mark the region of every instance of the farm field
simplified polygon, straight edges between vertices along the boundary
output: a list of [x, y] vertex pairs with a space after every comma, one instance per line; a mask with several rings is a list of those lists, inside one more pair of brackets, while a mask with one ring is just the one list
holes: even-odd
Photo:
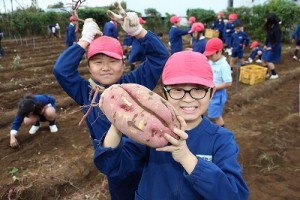
[[[15, 40], [6, 40], [2, 41], [6, 54], [4, 58], [0, 59], [0, 150], [0, 199], [96, 199], [105, 200], [110, 199], [106, 179], [95, 167], [93, 163], [93, 148], [89, 136], [89, 131], [85, 124], [79, 127], [77, 126], [83, 115], [79, 107], [60, 87], [53, 76], [52, 71], [55, 61], [61, 52], [65, 49], [64, 38], [49, 40], [41, 37], [35, 39], [34, 43], [31, 39], [16, 42]], [[250, 189], [250, 200], [282, 200], [286, 199], [293, 200], [300, 199], [300, 121], [299, 106], [300, 62], [292, 60], [293, 47], [290, 49], [283, 47], [282, 63], [276, 65], [279, 76], [278, 80], [269, 80], [252, 86], [239, 83], [237, 89], [235, 84], [236, 70], [233, 75], [234, 82], [229, 91], [229, 98], [225, 110], [224, 119], [227, 127], [234, 132], [240, 148], [240, 155], [239, 160], [243, 168], [243, 174]], [[27, 134], [30, 127], [22, 126], [19, 131], [18, 141], [22, 145], [16, 149], [9, 148], [9, 135], [10, 127], [17, 110], [17, 104], [20, 97], [27, 93], [48, 93], [54, 96], [57, 101], [58, 113], [57, 124], [59, 131], [55, 133], [50, 133], [47, 123], [42, 123], [42, 127], [36, 135]], [[89, 74], [84, 58], [79, 68], [80, 74], [89, 79]], [[12, 69], [11, 64], [17, 54], [20, 58], [20, 66], [16, 69]], [[128, 73], [129, 67], [125, 67]]]

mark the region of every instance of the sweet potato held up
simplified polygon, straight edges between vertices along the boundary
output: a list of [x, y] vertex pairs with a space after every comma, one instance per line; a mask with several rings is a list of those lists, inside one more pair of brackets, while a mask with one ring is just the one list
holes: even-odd
[[119, 130], [130, 138], [139, 143], [155, 148], [164, 146], [168, 144], [168, 142], [163, 135], [167, 133], [176, 138], [179, 138], [173, 132], [174, 127], [180, 128], [180, 123], [176, 116], [176, 112], [172, 105], [160, 96], [142, 85], [134, 84], [115, 84], [105, 90], [103, 93], [99, 104], [100, 108], [107, 117]]

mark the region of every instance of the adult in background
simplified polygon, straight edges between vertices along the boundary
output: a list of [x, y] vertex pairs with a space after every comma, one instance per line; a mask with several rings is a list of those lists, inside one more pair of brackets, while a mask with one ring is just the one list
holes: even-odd
[[169, 42], [171, 54], [173, 54], [175, 53], [183, 50], [183, 45], [182, 36], [189, 34], [189, 29], [185, 30], [179, 29], [179, 28], [181, 24], [180, 23], [181, 19], [177, 16], [173, 16], [170, 18], [170, 22], [172, 25], [171, 29], [169, 31]]
[[[292, 36], [293, 43], [294, 41], [296, 46], [295, 48], [293, 58], [294, 60], [298, 60], [298, 56], [300, 45], [300, 23], [295, 30]], [[300, 62], [300, 59], [299, 60]]]
[[68, 47], [72, 46], [73, 44], [77, 42], [76, 35], [76, 34], [78, 30], [78, 18], [74, 16], [71, 16], [69, 19], [70, 23], [67, 29], [66, 34], [66, 38], [65, 42]]
[[53, 37], [57, 38], [58, 36], [57, 35], [56, 28], [56, 24], [51, 24], [48, 26], [48, 30], [49, 36], [48, 38], [52, 38]]
[[18, 131], [22, 124], [27, 125], [32, 125], [29, 131], [29, 134], [35, 134], [39, 130], [40, 126], [40, 122], [48, 121], [49, 125], [50, 132], [54, 133], [58, 131], [58, 129], [55, 123], [56, 117], [56, 101], [54, 97], [50, 95], [46, 94], [40, 94], [34, 95], [28, 94], [21, 98], [18, 104], [18, 112], [13, 121], [10, 132], [10, 146], [15, 147], [20, 146], [16, 138], [18, 133]]
[[105, 23], [103, 30], [103, 35], [105, 36], [112, 37], [116, 39], [118, 39], [119, 35], [118, 36], [118, 31], [117, 24], [115, 20], [111, 19], [111, 20]]
[[223, 12], [219, 12], [217, 16], [217, 20], [214, 23], [212, 27], [212, 29], [218, 32], [219, 32], [219, 38], [223, 41], [224, 41], [223, 36], [224, 29], [225, 27], [224, 18], [224, 14]]
[[263, 27], [263, 29], [266, 33], [266, 38], [264, 47], [264, 52], [262, 56], [262, 59], [264, 63], [269, 69], [271, 73], [271, 74], [268, 79], [276, 79], [279, 77], [275, 69], [275, 63], [276, 63], [280, 62], [281, 58], [281, 31], [279, 21], [275, 13], [268, 13], [266, 17], [266, 21]]
[[[99, 87], [106, 88], [113, 84], [132, 83], [136, 83], [144, 86], [152, 90], [154, 89], [161, 75], [165, 63], [168, 57], [168, 51], [161, 40], [153, 33], [144, 29], [139, 23], [138, 16], [133, 12], [127, 12], [125, 17], [111, 13], [109, 10], [109, 14], [120, 23], [124, 31], [136, 38], [144, 50], [146, 60], [139, 65], [134, 71], [126, 74], [123, 73], [125, 65], [123, 58], [123, 51], [120, 43], [116, 38], [105, 36], [99, 37], [95, 39], [95, 35], [101, 35], [100, 29], [96, 23], [90, 18], [85, 20], [81, 37], [78, 43], [71, 46], [62, 53], [57, 60], [54, 67], [53, 72], [58, 82], [68, 95], [73, 98], [76, 103], [83, 107], [83, 113], [87, 113], [89, 108], [83, 105], [92, 105], [92, 100], [93, 88], [90, 86], [96, 83]], [[113, 200], [132, 200], [138, 185], [143, 167], [144, 166], [140, 165], [140, 170], [119, 178], [107, 177], [108, 181], [111, 198]], [[111, 124], [98, 106], [93, 108], [86, 118], [86, 123], [89, 129], [90, 135], [95, 151], [95, 157], [104, 134], [108, 131]], [[78, 69], [80, 62], [87, 49], [88, 68], [91, 75], [91, 83], [80, 75]], [[125, 12], [119, 3], [117, 7], [120, 14]], [[95, 103], [100, 101], [101, 93], [96, 96]]]

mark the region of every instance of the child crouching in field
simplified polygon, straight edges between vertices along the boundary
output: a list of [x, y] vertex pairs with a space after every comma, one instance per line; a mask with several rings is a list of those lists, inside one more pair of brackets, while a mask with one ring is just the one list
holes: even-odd
[[40, 122], [49, 121], [49, 126], [50, 132], [54, 133], [58, 131], [58, 129], [55, 123], [56, 115], [56, 101], [54, 97], [50, 95], [46, 94], [40, 94], [36, 95], [26, 95], [19, 100], [18, 107], [18, 112], [13, 121], [10, 132], [10, 146], [15, 147], [20, 146], [16, 138], [18, 131], [22, 124], [27, 125], [32, 125], [29, 131], [29, 134], [35, 134], [39, 130], [40, 126]]
[[154, 149], [123, 138], [121, 132], [112, 124], [110, 128], [103, 139], [99, 141], [95, 156], [95, 163], [98, 169], [109, 176], [121, 177], [131, 173], [139, 169], [140, 163], [143, 163], [144, 167], [141, 180], [135, 195], [135, 199], [180, 199], [197, 200], [202, 199], [225, 200], [248, 200], [249, 190], [242, 176], [241, 168], [238, 162], [238, 158], [239, 150], [232, 132], [211, 122], [208, 118], [204, 116], [215, 91], [212, 69], [206, 57], [198, 52], [186, 51], [182, 52], [175, 53], [168, 59], [163, 72], [162, 77], [164, 97], [178, 112], [178, 118], [181, 123], [182, 130], [174, 128], [173, 132], [180, 138], [176, 139], [168, 134], [163, 135], [170, 145], [163, 147]]
[[263, 52], [264, 52], [263, 48], [261, 47], [257, 41], [253, 41], [250, 46], [251, 52], [249, 57], [247, 61], [247, 63], [254, 63], [252, 62], [256, 59], [255, 63], [262, 63], [262, 60], [261, 60]]

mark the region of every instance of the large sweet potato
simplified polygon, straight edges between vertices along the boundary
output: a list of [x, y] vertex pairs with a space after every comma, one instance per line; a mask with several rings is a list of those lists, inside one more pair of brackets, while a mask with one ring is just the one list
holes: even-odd
[[139, 143], [152, 147], [162, 147], [168, 144], [167, 140], [162, 136], [165, 132], [176, 138], [179, 138], [172, 131], [174, 127], [180, 128], [180, 124], [176, 116], [176, 112], [172, 105], [160, 96], [142, 85], [134, 84], [115, 84], [105, 90], [102, 95], [100, 102], [100, 108], [107, 117], [119, 130], [130, 138]]

